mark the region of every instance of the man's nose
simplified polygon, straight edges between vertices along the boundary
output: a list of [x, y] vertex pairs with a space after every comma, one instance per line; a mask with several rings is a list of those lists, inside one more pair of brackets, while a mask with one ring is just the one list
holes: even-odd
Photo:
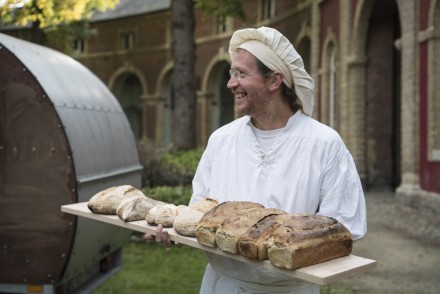
[[233, 89], [233, 88], [238, 86], [238, 79], [234, 76], [236, 75], [232, 75], [228, 81], [227, 86], [229, 89]]

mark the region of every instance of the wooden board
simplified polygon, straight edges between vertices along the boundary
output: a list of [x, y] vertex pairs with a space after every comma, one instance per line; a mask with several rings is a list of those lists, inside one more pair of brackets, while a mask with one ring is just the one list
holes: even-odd
[[[212, 248], [202, 245], [197, 242], [196, 238], [179, 235], [173, 228], [167, 228], [171, 240], [196, 248], [245, 262], [250, 263], [300, 279], [305, 280], [320, 285], [326, 285], [355, 274], [358, 274], [375, 269], [377, 266], [377, 261], [352, 255], [350, 255], [295, 270], [289, 270], [273, 266], [268, 260], [264, 261], [258, 261], [246, 258], [240, 255], [232, 254], [222, 251], [216, 248]], [[126, 222], [122, 221], [117, 215], [104, 215], [92, 213], [87, 206], [87, 201], [81, 203], [71, 204], [62, 206], [61, 211], [67, 213], [110, 224], [136, 231], [146, 233], [155, 234], [156, 227], [150, 225], [144, 220], [140, 221]]]

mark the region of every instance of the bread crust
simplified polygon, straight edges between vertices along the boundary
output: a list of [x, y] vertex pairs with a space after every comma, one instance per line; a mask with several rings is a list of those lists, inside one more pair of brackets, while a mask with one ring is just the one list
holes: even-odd
[[192, 204], [190, 207], [198, 210], [204, 213], [208, 212], [209, 211], [220, 203], [215, 199], [209, 198], [204, 198]]
[[161, 203], [156, 205], [149, 210], [145, 215], [145, 219], [149, 225], [153, 225], [158, 226], [156, 225], [162, 224], [164, 228], [172, 227], [175, 219], [179, 213], [184, 210], [188, 206], [181, 205], [177, 206], [171, 203]]
[[143, 193], [130, 185], [123, 185], [119, 186], [110, 187], [97, 193], [91, 197], [87, 204], [89, 209], [94, 213], [100, 214], [115, 215], [118, 207], [121, 203], [124, 198], [135, 196], [138, 196]]
[[164, 203], [159, 201], [149, 198], [145, 196], [139, 196], [126, 198], [123, 199], [117, 209], [116, 212], [120, 219], [126, 222], [144, 220], [149, 210], [155, 206]]
[[197, 225], [204, 214], [201, 210], [192, 207], [188, 207], [178, 214], [174, 220], [173, 227], [177, 233], [184, 236], [195, 237]]
[[278, 227], [282, 225], [286, 221], [290, 219], [290, 215], [286, 214], [276, 214], [274, 215], [269, 215], [263, 218], [246, 231], [238, 240], [238, 248], [240, 255], [252, 259], [260, 260], [264, 260], [268, 259], [267, 250], [267, 241]]
[[262, 205], [257, 203], [246, 201], [230, 201], [221, 203], [213, 208], [203, 215], [203, 216], [200, 220], [196, 230], [196, 238], [199, 243], [206, 246], [215, 248], [217, 246], [215, 236], [217, 230], [223, 222], [223, 221], [231, 216], [236, 214], [246, 209], [260, 207], [265, 207]]
[[347, 228], [333, 218], [316, 215], [303, 215], [292, 215], [291, 219], [281, 225], [272, 235], [268, 241], [268, 256], [271, 263], [276, 266], [288, 269], [295, 269], [322, 262], [351, 254], [353, 242], [351, 235]]
[[235, 254], [239, 252], [238, 246], [238, 242], [241, 236], [254, 225], [263, 218], [270, 215], [282, 214], [286, 214], [286, 212], [278, 209], [259, 207], [244, 210], [230, 217], [224, 221], [218, 229], [216, 233], [215, 238], [218, 248], [223, 251]]

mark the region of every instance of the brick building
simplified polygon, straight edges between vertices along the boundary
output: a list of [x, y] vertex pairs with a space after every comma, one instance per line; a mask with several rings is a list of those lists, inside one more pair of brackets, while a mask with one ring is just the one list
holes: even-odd
[[[225, 25], [218, 24], [215, 18], [205, 18], [201, 12], [196, 10], [195, 40], [196, 44], [197, 108], [197, 144], [203, 147], [213, 130], [234, 119], [232, 95], [226, 87], [230, 62], [227, 52], [229, 40], [234, 30], [245, 27], [271, 26], [277, 29], [290, 39], [304, 59], [306, 67], [316, 82], [314, 117], [338, 130], [353, 155], [366, 190], [383, 189], [396, 191], [400, 198], [413, 206], [436, 212], [440, 209], [440, 83], [436, 83], [440, 75], [440, 0], [390, 0], [382, 1], [360, 0], [242, 0], [247, 18], [245, 22], [228, 19]], [[171, 55], [170, 0], [123, 0], [114, 10], [95, 15], [91, 24], [98, 34], [88, 41], [78, 40], [75, 58], [85, 65], [108, 85], [122, 105], [137, 136], [166, 144], [172, 142], [172, 114], [173, 102], [171, 91], [173, 60]], [[25, 34], [19, 30], [4, 31], [13, 35]]]

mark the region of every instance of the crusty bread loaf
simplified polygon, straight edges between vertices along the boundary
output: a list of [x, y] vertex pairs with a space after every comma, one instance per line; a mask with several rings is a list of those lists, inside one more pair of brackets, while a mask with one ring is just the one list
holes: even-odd
[[116, 215], [117, 208], [121, 203], [124, 198], [139, 196], [145, 196], [142, 192], [130, 185], [122, 185], [108, 188], [97, 193], [88, 201], [88, 208], [93, 212], [99, 214], [103, 214]]
[[217, 200], [210, 198], [204, 198], [190, 205], [190, 207], [191, 207], [198, 210], [203, 211], [201, 212], [205, 213], [209, 211], [213, 208], [219, 204]]
[[177, 206], [173, 204], [164, 203], [166, 204], [161, 204], [154, 207], [149, 210], [145, 218], [148, 224], [153, 225], [157, 225], [161, 224], [165, 227], [172, 227], [176, 216], [187, 206], [181, 205]]
[[238, 240], [243, 234], [260, 220], [265, 217], [270, 215], [279, 214], [285, 214], [287, 213], [279, 209], [259, 207], [248, 209], [231, 216], [225, 220], [223, 222], [218, 229], [215, 236], [216, 243], [218, 248], [223, 251], [236, 254], [238, 251]]
[[257, 203], [246, 201], [231, 201], [229, 202], [224, 202], [216, 206], [212, 209], [203, 215], [203, 216], [200, 220], [196, 230], [196, 237], [198, 242], [203, 245], [211, 247], [216, 247], [215, 235], [217, 230], [223, 222], [223, 221], [231, 216], [236, 214], [246, 209], [258, 207], [263, 207], [263, 205]]
[[267, 244], [268, 248], [268, 256], [271, 263], [276, 266], [288, 269], [295, 269], [318, 263], [339, 257], [345, 256], [351, 253], [353, 243], [350, 232], [340, 223], [333, 218], [316, 215], [298, 214], [300, 215], [291, 215], [291, 219], [283, 223], [273, 234], [269, 239]]
[[146, 216], [150, 209], [160, 204], [164, 204], [163, 202], [156, 200], [150, 198], [139, 194], [139, 196], [124, 198], [121, 202], [116, 211], [116, 215], [117, 214], [121, 220], [128, 222], [135, 221], [144, 220]]
[[246, 231], [244, 234], [242, 234], [238, 241], [238, 248], [240, 255], [248, 258], [253, 259], [263, 260], [268, 259], [267, 252], [267, 241], [274, 232], [280, 226], [292, 217], [288, 214], [273, 214], [267, 216], [263, 218]]
[[213, 208], [218, 205], [218, 201], [214, 199], [210, 198], [204, 198], [192, 204], [184, 209], [180, 212], [178, 214], [174, 220], [173, 227], [177, 233], [184, 236], [195, 237], [196, 235], [196, 230], [199, 222], [205, 213], [209, 211]]
[[196, 209], [192, 207], [187, 207], [175, 217], [173, 227], [177, 233], [184, 236], [195, 237], [196, 235], [196, 230], [198, 223], [205, 213], [200, 210]]

